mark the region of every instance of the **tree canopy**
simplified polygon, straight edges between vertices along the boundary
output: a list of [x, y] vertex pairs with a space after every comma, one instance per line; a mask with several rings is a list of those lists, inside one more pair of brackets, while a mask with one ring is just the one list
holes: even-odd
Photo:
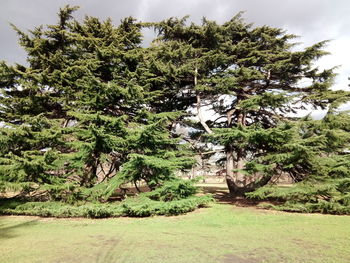
[[93, 17], [87, 17], [81, 22], [74, 20], [72, 14], [77, 8], [68, 6], [60, 10], [58, 25], [40, 26], [27, 34], [14, 27], [20, 38], [20, 43], [27, 52], [28, 66], [19, 65], [11, 66], [2, 61], [1, 68], [1, 116], [4, 126], [1, 130], [2, 145], [1, 158], [2, 181], [7, 185], [24, 186], [23, 191], [27, 192], [43, 188], [66, 191], [68, 186], [77, 187], [92, 187], [101, 182], [107, 181], [117, 173], [119, 178], [116, 187], [123, 183], [143, 180], [152, 188], [173, 177], [174, 169], [184, 169], [192, 164], [190, 155], [171, 133], [171, 124], [182, 114], [178, 112], [167, 113], [154, 110], [151, 104], [158, 100], [159, 94], [153, 92], [150, 85], [152, 73], [144, 60], [146, 50], [142, 46], [141, 24], [132, 18], [123, 19], [118, 27], [114, 26], [110, 19], [103, 21]]
[[[336, 196], [341, 201], [349, 190], [349, 153], [349, 116], [347, 112], [339, 112], [337, 108], [350, 99], [349, 92], [332, 90], [335, 68], [320, 70], [316, 60], [329, 53], [325, 52], [326, 40], [301, 50], [293, 40], [297, 37], [279, 28], [247, 24], [240, 13], [222, 25], [204, 18], [201, 24], [189, 23], [186, 18], [170, 18], [160, 22], [140, 22], [130, 17], [123, 19], [117, 27], [108, 19], [104, 21], [87, 15], [81, 23], [72, 17], [77, 7], [66, 6], [59, 11], [57, 24], [38, 27], [26, 33], [12, 25], [19, 36], [19, 43], [27, 53], [27, 65], [10, 65], [3, 61], [0, 65], [0, 118], [2, 125], [0, 132], [0, 185], [2, 189], [17, 189], [23, 195], [47, 195], [54, 199], [65, 200], [69, 198], [108, 198], [116, 188], [126, 183], [144, 182], [151, 191], [176, 178], [175, 171], [190, 168], [194, 163], [188, 142], [205, 141], [223, 147], [225, 153], [226, 179], [230, 192], [237, 195], [258, 190], [249, 196], [267, 197], [264, 187], [276, 176], [288, 175], [296, 182], [318, 182], [328, 186], [341, 179], [343, 190]], [[301, 109], [322, 109], [328, 112], [321, 121], [298, 115]], [[157, 35], [149, 47], [142, 46], [142, 30], [145, 26], [154, 29]], [[184, 125], [192, 134], [191, 138], [185, 138], [174, 131], [177, 124]], [[209, 111], [214, 113], [211, 119], [205, 118]], [[273, 197], [273, 191], [269, 189], [269, 196]]]
[[[197, 114], [203, 130], [210, 135], [206, 137], [213, 142], [225, 146], [227, 182], [231, 193], [251, 191], [269, 182], [273, 175], [288, 173], [296, 182], [319, 170], [311, 157], [330, 149], [336, 155], [345, 150], [348, 142], [345, 118], [348, 114], [338, 114], [336, 110], [339, 105], [349, 100], [349, 93], [345, 91], [335, 91], [331, 89], [334, 76], [334, 68], [319, 70], [315, 64], [318, 59], [328, 53], [324, 50], [327, 40], [301, 50], [296, 50], [293, 40], [296, 36], [287, 33], [281, 29], [266, 26], [258, 27], [245, 23], [240, 13], [229, 21], [221, 25], [213, 21], [203, 20], [202, 25], [186, 24], [186, 20], [174, 18], [155, 24], [159, 36], [157, 42], [164, 46], [172, 46], [175, 59], [182, 53], [187, 52], [182, 60], [181, 67], [177, 67], [179, 80], [184, 90], [188, 90], [197, 96]], [[305, 108], [328, 109], [328, 114], [320, 124], [312, 124], [309, 118], [292, 117]], [[344, 124], [340, 130], [331, 132], [342, 137], [336, 147], [329, 136], [326, 140], [320, 140], [325, 127], [335, 125], [329, 123], [337, 120]], [[214, 110], [215, 119], [205, 122], [201, 108], [203, 103], [208, 110]], [[319, 140], [320, 147], [314, 142]], [[319, 130], [311, 125], [323, 128]]]

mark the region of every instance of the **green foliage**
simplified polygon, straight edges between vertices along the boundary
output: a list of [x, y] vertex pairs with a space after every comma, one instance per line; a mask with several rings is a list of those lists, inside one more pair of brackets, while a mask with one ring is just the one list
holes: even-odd
[[321, 180], [312, 182], [302, 182], [289, 187], [267, 186], [261, 188], [251, 193], [246, 194], [249, 198], [260, 199], [268, 199], [277, 200], [282, 204], [276, 205], [269, 205], [268, 207], [279, 210], [295, 212], [321, 213], [340, 214], [350, 214], [350, 178], [344, 178], [342, 179], [336, 179], [324, 181]]
[[[324, 119], [320, 120], [316, 120], [306, 119], [288, 128], [286, 134], [280, 134], [283, 136], [274, 135], [274, 138], [280, 140], [278, 143], [272, 144], [270, 153], [259, 160], [271, 169], [260, 169], [260, 172], [267, 172], [273, 174], [278, 174], [276, 167], [281, 166], [283, 172], [289, 174], [295, 181], [300, 182], [290, 187], [283, 188], [276, 186], [265, 186], [251, 193], [246, 194], [248, 197], [261, 199], [276, 199], [282, 203], [271, 207], [275, 209], [298, 212], [314, 212], [338, 214], [349, 214], [349, 190], [349, 176], [350, 172], [348, 146], [350, 141], [349, 124], [349, 116], [347, 112], [340, 113], [332, 112], [326, 115]], [[255, 166], [250, 161], [247, 168], [253, 170]]]
[[177, 215], [189, 212], [194, 210], [199, 207], [202, 207], [213, 201], [210, 196], [202, 196], [200, 197], [192, 197], [184, 199], [171, 201], [167, 202], [151, 200], [145, 197], [141, 197], [133, 199], [128, 199], [121, 204], [126, 214], [129, 216], [141, 217], [155, 215]]
[[[341, 155], [348, 155], [345, 151], [349, 146], [348, 130], [346, 126], [348, 114], [338, 114], [336, 109], [350, 98], [349, 91], [333, 91], [331, 88], [335, 74], [334, 68], [323, 70], [318, 69], [315, 63], [321, 57], [328, 54], [324, 49], [328, 41], [322, 41], [304, 49], [296, 51], [295, 36], [287, 33], [282, 29], [265, 26], [255, 26], [245, 23], [241, 13], [221, 25], [204, 19], [201, 25], [186, 22], [186, 18], [181, 19], [173, 18], [162, 21], [155, 26], [158, 33], [157, 47], [166, 51], [167, 60], [177, 69], [170, 71], [175, 75], [173, 85], [184, 89], [189, 93], [197, 96], [197, 108], [201, 108], [201, 103], [208, 105], [210, 110], [214, 111], [217, 119], [206, 123], [214, 132], [205, 138], [212, 143], [222, 145], [227, 156], [233, 156], [227, 160], [229, 188], [232, 193], [251, 191], [269, 182], [270, 177], [281, 174], [288, 174], [297, 182], [313, 176], [338, 176], [349, 172]], [[308, 118], [290, 117], [306, 108], [319, 109], [328, 109], [328, 114], [322, 121], [314, 122]], [[192, 125], [195, 130], [209, 131], [202, 125]]]
[[78, 206], [75, 206], [59, 202], [34, 202], [2, 201], [0, 208], [0, 214], [15, 215], [31, 215], [47, 217], [84, 217], [93, 218], [116, 217], [124, 216], [137, 217], [144, 217], [158, 215], [177, 215], [186, 213], [195, 210], [196, 208], [205, 206], [212, 202], [212, 198], [208, 196], [195, 197], [167, 202], [152, 200], [144, 196], [139, 196], [141, 197], [129, 198], [120, 203], [90, 203]]
[[[193, 195], [196, 191], [190, 182], [176, 180], [176, 171], [189, 169], [194, 165], [193, 154], [175, 130], [179, 122], [197, 135], [212, 129], [213, 133], [199, 139], [206, 143], [223, 146], [227, 159], [227, 180], [231, 193], [242, 193], [255, 190], [268, 183], [273, 176], [287, 174], [296, 182], [306, 182], [294, 186], [291, 191], [274, 197], [300, 204], [312, 204], [315, 210], [334, 211], [343, 209], [335, 205], [347, 206], [349, 198], [346, 184], [340, 184], [340, 180], [348, 180], [350, 172], [349, 158], [350, 120], [348, 112], [338, 113], [337, 108], [350, 99], [350, 93], [346, 91], [333, 91], [334, 69], [319, 70], [314, 62], [328, 53], [324, 50], [327, 40], [296, 51], [294, 41], [296, 37], [278, 28], [248, 24], [242, 19], [241, 13], [222, 24], [204, 19], [201, 24], [187, 23], [185, 18], [172, 18], [155, 23], [141, 23], [130, 17], [124, 19], [116, 27], [109, 18], [104, 21], [88, 16], [81, 21], [74, 20], [73, 14], [77, 7], [66, 6], [59, 11], [57, 24], [37, 27], [27, 33], [13, 26], [19, 37], [19, 42], [27, 54], [27, 65], [0, 63], [0, 191], [14, 190], [16, 197], [77, 203], [83, 200], [106, 201], [122, 184], [144, 182], [153, 192], [132, 201], [125, 201], [125, 207], [134, 216], [158, 213], [155, 205], [164, 202], [169, 206]], [[214, 121], [196, 123], [185, 118], [192, 115], [195, 105], [199, 114], [203, 103], [219, 117]], [[305, 108], [327, 109], [327, 115], [321, 120], [313, 120], [308, 117], [290, 117]], [[145, 26], [154, 28], [158, 35], [149, 47], [142, 47], [142, 30]], [[200, 148], [205, 146], [190, 139], [192, 146]], [[316, 190], [307, 186], [310, 182], [320, 185]], [[321, 192], [328, 199], [317, 199]]]
[[166, 114], [162, 113], [158, 114], [154, 114], [144, 113], [144, 116], [149, 120], [146, 124], [132, 130], [127, 138], [130, 149], [127, 162], [122, 167], [118, 176], [125, 182], [135, 182], [143, 180], [152, 190], [166, 182], [175, 178], [174, 172], [178, 170], [184, 170], [191, 167], [195, 162], [190, 156], [192, 155], [185, 145], [179, 144], [179, 138], [174, 138], [167, 132], [168, 126], [179, 114]]
[[66, 6], [59, 11], [57, 24], [38, 27], [26, 33], [13, 26], [19, 37], [19, 43], [27, 53], [28, 66], [0, 63], [0, 120], [3, 124], [0, 130], [0, 188], [8, 192], [10, 183], [17, 186], [18, 197], [65, 201], [70, 203], [84, 199], [95, 200], [106, 200], [123, 183], [145, 181], [152, 189], [173, 178], [176, 170], [189, 168], [193, 162], [188, 151], [171, 132], [172, 126], [183, 114], [178, 112], [157, 112], [151, 104], [160, 100], [160, 95], [152, 89], [153, 74], [145, 54], [146, 49], [142, 48], [141, 23], [130, 17], [123, 20], [116, 27], [109, 18], [104, 21], [88, 16], [81, 22], [74, 19], [73, 14], [77, 7]]
[[195, 180], [188, 180], [178, 179], [176, 180], [168, 181], [160, 187], [150, 192], [144, 193], [145, 196], [153, 200], [167, 201], [171, 201], [176, 200], [188, 198], [193, 195], [197, 193], [198, 189], [199, 188], [194, 185]]

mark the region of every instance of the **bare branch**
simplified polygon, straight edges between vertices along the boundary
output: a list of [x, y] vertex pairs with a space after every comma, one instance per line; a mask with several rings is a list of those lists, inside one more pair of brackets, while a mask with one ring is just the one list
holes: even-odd
[[[204, 119], [201, 107], [201, 99], [200, 94], [198, 91], [196, 96], [197, 100], [197, 115], [201, 124], [207, 133], [211, 134], [213, 133], [212, 131], [206, 123]], [[198, 85], [197, 84], [197, 78], [198, 70], [196, 66], [195, 70], [194, 81], [194, 86]]]

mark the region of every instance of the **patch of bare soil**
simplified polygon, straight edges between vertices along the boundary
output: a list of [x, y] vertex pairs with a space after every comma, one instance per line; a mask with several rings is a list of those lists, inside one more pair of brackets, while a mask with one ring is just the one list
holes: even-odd
[[256, 259], [247, 257], [239, 256], [238, 256], [234, 254], [228, 254], [224, 256], [222, 263], [257, 263], [262, 261]]
[[258, 205], [265, 204], [277, 204], [277, 202], [271, 201], [259, 201], [250, 199], [240, 196], [234, 196], [230, 194], [227, 188], [226, 189], [220, 185], [216, 186], [211, 185], [205, 186], [207, 185], [201, 185], [204, 194], [208, 194], [208, 193], [212, 194], [215, 200], [219, 203], [226, 204], [230, 204], [239, 207], [248, 207], [252, 208], [261, 209]]
[[137, 195], [141, 192], [148, 192], [150, 191], [149, 187], [145, 186], [132, 187], [128, 186], [129, 187], [123, 187], [116, 189], [116, 190], [113, 195], [108, 199], [111, 201], [120, 201], [124, 199], [127, 195], [129, 197]]

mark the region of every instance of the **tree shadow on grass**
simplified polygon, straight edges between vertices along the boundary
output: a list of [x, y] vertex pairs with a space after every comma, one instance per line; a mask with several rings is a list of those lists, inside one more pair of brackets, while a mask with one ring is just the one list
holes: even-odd
[[0, 241], [1, 239], [5, 239], [12, 238], [18, 236], [18, 229], [30, 226], [37, 224], [38, 219], [22, 222], [15, 224], [11, 222], [11, 218], [12, 217], [5, 215], [10, 213], [5, 212], [9, 209], [15, 209], [17, 206], [25, 203], [25, 201], [22, 201], [10, 198], [11, 199], [0, 199]]
[[255, 200], [249, 199], [242, 196], [234, 196], [229, 193], [228, 189], [222, 186], [211, 186], [213, 185], [208, 186], [202, 185], [203, 193], [206, 194], [212, 194], [213, 197], [218, 203], [227, 204], [243, 207], [256, 207], [260, 202]]
[[19, 236], [18, 231], [19, 229], [35, 225], [39, 222], [38, 221], [37, 219], [29, 221], [17, 223], [18, 224], [9, 224], [10, 221], [8, 216], [0, 216], [0, 240], [3, 239], [8, 239], [13, 238]]

